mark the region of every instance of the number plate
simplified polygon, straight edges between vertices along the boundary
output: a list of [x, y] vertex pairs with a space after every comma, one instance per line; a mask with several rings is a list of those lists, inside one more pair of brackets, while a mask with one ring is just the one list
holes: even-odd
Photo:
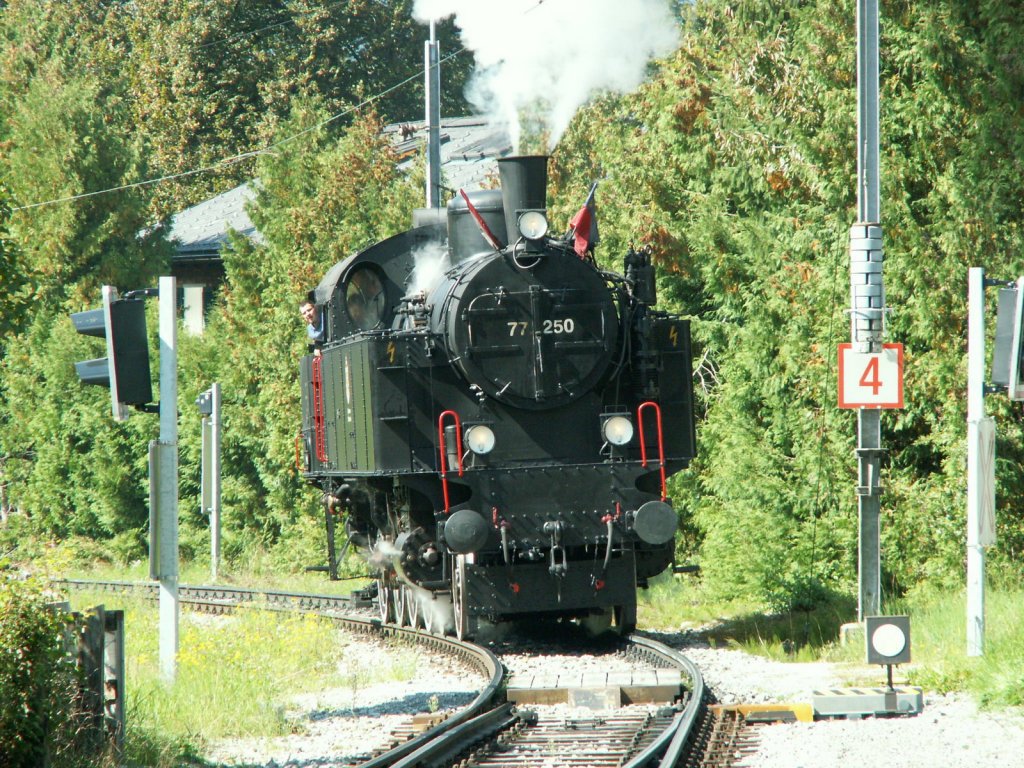
[[903, 387], [903, 344], [884, 344], [882, 353], [860, 353], [853, 351], [851, 343], [839, 344], [838, 362], [839, 372], [839, 390], [838, 407], [843, 408], [862, 408], [899, 409], [904, 408]]

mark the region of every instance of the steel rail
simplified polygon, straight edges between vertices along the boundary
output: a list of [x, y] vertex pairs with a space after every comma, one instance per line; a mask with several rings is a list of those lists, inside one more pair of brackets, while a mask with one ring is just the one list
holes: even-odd
[[[419, 751], [450, 749], [450, 745], [465, 735], [466, 731], [507, 715], [510, 705], [492, 706], [503, 696], [504, 668], [498, 658], [489, 649], [451, 637], [440, 636], [405, 627], [382, 623], [379, 618], [368, 619], [354, 616], [326, 613], [325, 609], [313, 607], [321, 603], [335, 604], [352, 603], [348, 598], [228, 587], [181, 586], [181, 601], [187, 604], [213, 605], [227, 609], [238, 606], [231, 602], [233, 595], [241, 602], [253, 603], [263, 598], [268, 604], [264, 609], [282, 612], [312, 610], [348, 630], [419, 643], [456, 657], [473, 666], [488, 678], [488, 682], [473, 701], [453, 715], [420, 734], [365, 762], [359, 764], [360, 768], [381, 768], [398, 764], [416, 765], [415, 762], [399, 763]], [[54, 581], [75, 589], [143, 593], [144, 597], [155, 599], [158, 594], [158, 585], [145, 582], [70, 580]], [[441, 740], [437, 747], [430, 746], [436, 740]], [[446, 736], [456, 730], [456, 737]]]
[[664, 731], [643, 750], [625, 764], [625, 768], [642, 768], [656, 764], [661, 768], [670, 768], [679, 764], [696, 736], [695, 729], [706, 707], [707, 690], [700, 672], [696, 665], [687, 657], [663, 644], [640, 635], [631, 634], [629, 640], [647, 652], [664, 659], [685, 672], [690, 678], [689, 694], [682, 709], [674, 718], [671, 726]]
[[[420, 765], [436, 765], [515, 723], [519, 719], [511, 705], [501, 704], [504, 670], [498, 658], [488, 649], [463, 641], [381, 621], [337, 613], [352, 608], [357, 601], [349, 596], [333, 596], [241, 588], [182, 585], [181, 598], [184, 603], [228, 610], [240, 604], [264, 603], [263, 609], [285, 612], [301, 610], [316, 612], [348, 630], [422, 644], [461, 659], [485, 675], [489, 681], [473, 701], [454, 715], [403, 743], [361, 764], [359, 768], [405, 768]], [[680, 764], [695, 745], [696, 731], [707, 704], [707, 690], [698, 667], [681, 653], [643, 635], [633, 634], [627, 638], [639, 654], [657, 663], [676, 668], [689, 678], [688, 693], [669, 726], [624, 765], [628, 768], [668, 768]], [[60, 582], [72, 588], [139, 593], [154, 599], [158, 595], [157, 584], [144, 582], [69, 580]], [[365, 607], [370, 601], [358, 600]]]

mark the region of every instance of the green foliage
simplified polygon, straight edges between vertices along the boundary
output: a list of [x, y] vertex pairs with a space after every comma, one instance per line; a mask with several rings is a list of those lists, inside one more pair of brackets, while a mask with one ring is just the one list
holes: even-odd
[[[203, 552], [207, 522], [198, 511], [198, 420], [191, 402], [213, 380], [224, 385], [224, 552], [237, 561], [265, 550], [290, 530], [311, 533], [320, 512], [293, 468], [298, 396], [295, 365], [304, 343], [294, 304], [332, 264], [366, 244], [403, 228], [419, 195], [413, 182], [398, 178], [374, 114], [324, 122], [419, 68], [420, 52], [393, 56], [424, 31], [408, 18], [409, 0], [326, 4], [309, 2], [10, 0], [0, 12], [0, 371], [0, 482], [5, 510], [21, 511], [35, 534], [101, 536], [125, 560], [144, 552], [145, 443], [156, 430], [151, 416], [112, 425], [100, 391], [83, 391], [70, 368], [88, 346], [65, 321], [68, 312], [95, 306], [101, 282], [142, 287], [166, 267], [168, 250], [149, 211], [167, 212], [256, 173], [260, 181], [252, 216], [266, 240], [258, 245], [238, 240], [224, 258], [228, 276], [205, 337], [181, 339], [182, 552]], [[686, 523], [678, 557], [698, 562], [718, 598], [749, 597], [780, 611], [819, 605], [853, 589], [857, 543], [853, 414], [836, 409], [836, 346], [849, 336], [846, 280], [849, 226], [856, 220], [854, 26], [849, 2], [704, 2], [679, 5], [684, 42], [633, 95], [600, 98], [578, 117], [558, 147], [550, 187], [553, 219], [567, 221], [597, 178], [603, 260], [618, 260], [631, 243], [653, 245], [662, 308], [692, 317], [697, 359], [699, 456], [670, 486]], [[977, 263], [994, 276], [1013, 277], [1024, 240], [1024, 115], [1017, 104], [1024, 81], [1018, 3], [886, 2], [882, 14], [882, 182], [889, 339], [906, 345], [906, 409], [884, 416], [883, 545], [886, 593], [898, 594], [923, 579], [952, 588], [961, 583], [964, 513], [965, 275]], [[990, 572], [1002, 584], [1018, 581], [1024, 536], [1024, 419], [1015, 405], [989, 398], [999, 429], [997, 476], [999, 543], [989, 556]], [[272, 147], [255, 162], [150, 188], [129, 186], [151, 176], [190, 169], [257, 147]], [[376, 104], [388, 120], [419, 113], [418, 84]], [[459, 91], [469, 60], [458, 56], [445, 66], [445, 86]], [[123, 191], [37, 208], [30, 204], [123, 185]]]
[[64, 650], [63, 618], [59, 612], [47, 609], [47, 599], [38, 583], [4, 578], [0, 580], [0, 754], [4, 755], [4, 765], [14, 768], [33, 768], [46, 764], [47, 756], [66, 758], [64, 764], [73, 757], [75, 720], [73, 710], [77, 680], [73, 662]]
[[281, 735], [289, 731], [280, 702], [303, 681], [318, 681], [317, 685], [326, 687], [343, 652], [343, 644], [329, 621], [311, 614], [283, 617], [258, 611], [244, 611], [228, 622], [215, 624], [184, 622], [173, 687], [167, 687], [160, 678], [155, 634], [151, 630], [152, 624], [136, 623], [132, 630], [140, 654], [133, 657], [129, 677], [129, 701], [136, 702], [131, 726], [143, 732], [153, 729], [165, 736], [214, 738], [224, 736]]
[[[298, 360], [305, 351], [306, 338], [297, 311], [298, 300], [314, 287], [324, 272], [353, 251], [406, 227], [420, 194], [414, 182], [396, 174], [394, 153], [380, 134], [380, 123], [371, 111], [338, 137], [315, 127], [325, 116], [320, 99], [297, 102], [295, 114], [275, 128], [283, 138], [311, 128], [299, 141], [287, 142], [260, 160], [258, 198], [250, 213], [265, 239], [259, 246], [239, 237], [224, 255], [226, 274], [221, 303], [213, 311], [205, 334], [182, 344], [182, 402], [189, 403], [214, 380], [222, 383], [224, 554], [236, 563], [275, 543], [288, 530], [287, 566], [294, 570], [321, 561], [324, 551], [320, 534], [313, 539], [318, 553], [299, 546], [295, 531], [314, 532], [303, 520], [321, 521], [318, 500], [301, 481], [295, 468], [295, 438], [299, 411]], [[198, 467], [198, 417], [183, 426], [182, 466]], [[194, 472], [186, 481], [182, 496], [182, 509], [197, 510], [198, 477]], [[206, 523], [189, 511], [190, 524], [201, 530]], [[313, 560], [294, 557], [301, 550]]]
[[[422, 114], [422, 78], [414, 76], [423, 63], [420, 41], [429, 38], [427, 29], [411, 19], [411, 0], [351, 0], [329, 3], [300, 0], [284, 3], [261, 0], [142, 0], [127, 7], [123, 14], [131, 42], [130, 74], [135, 120], [145, 126], [150, 160], [161, 174], [185, 171], [265, 146], [271, 137], [265, 130], [268, 116], [283, 120], [292, 110], [295, 96], [312, 94], [321, 98], [328, 114], [342, 113], [347, 105], [384, 92], [411, 77], [413, 82], [384, 96], [373, 105], [392, 122]], [[158, 210], [170, 211], [186, 202], [193, 203], [250, 177], [252, 164], [223, 168], [224, 176], [210, 175], [156, 190]], [[462, 90], [473, 59], [466, 54], [446, 62], [444, 96], [448, 108], [464, 109]], [[453, 23], [449, 20], [438, 27], [439, 40], [448, 51], [456, 48]]]
[[1024, 707], [1021, 684], [1024, 679], [1024, 642], [1019, 631], [1024, 603], [1019, 587], [1006, 589], [992, 589], [986, 594], [985, 641], [985, 654], [979, 657], [967, 657], [967, 647], [964, 597], [926, 584], [886, 606], [887, 613], [895, 614], [908, 613], [912, 618], [913, 663], [908, 674], [911, 683], [939, 692], [970, 691], [982, 707]]
[[[421, 662], [415, 650], [400, 649], [388, 654], [384, 664], [379, 657], [366, 658], [362, 644], [350, 645], [329, 620], [311, 614], [286, 616], [274, 611], [243, 609], [228, 618], [183, 613], [174, 685], [167, 685], [159, 665], [158, 607], [152, 602], [129, 598], [119, 606], [125, 611], [127, 705], [124, 760], [126, 764], [167, 768], [202, 763], [201, 753], [211, 740], [220, 738], [287, 735], [303, 728], [301, 719], [295, 718], [291, 703], [295, 696], [316, 697], [329, 690], [331, 697], [344, 690], [346, 705], [358, 706], [360, 689], [383, 682], [402, 683], [412, 679]], [[77, 592], [72, 596], [76, 608], [90, 604], [104, 595]]]
[[[844, 663], [847, 685], [876, 685], [882, 678], [879, 668], [865, 666], [864, 634], [852, 633], [844, 642], [840, 636], [842, 624], [856, 620], [856, 608], [850, 596], [831, 596], [812, 611], [795, 610], [765, 615], [759, 604], [748, 599], [720, 601], [699, 581], [661, 577], [640, 596], [639, 613], [640, 623], [654, 630], [687, 631], [714, 647], [732, 647], [780, 661], [828, 661]], [[1024, 616], [1024, 601], [1019, 586], [990, 590], [986, 597], [986, 639], [984, 656], [966, 656], [965, 597], [923, 582], [902, 598], [886, 601], [882, 611], [889, 615], [910, 615], [913, 661], [896, 672], [910, 684], [940, 693], [969, 691], [983, 708], [1022, 707], [1021, 682], [1024, 677], [1024, 641], [1019, 630]]]
[[57, 536], [82, 535], [106, 539], [125, 531], [136, 531], [140, 546], [148, 523], [148, 468], [145, 449], [149, 436], [155, 433], [155, 417], [138, 415], [122, 425], [111, 420], [109, 391], [98, 387], [82, 387], [76, 376], [73, 361], [95, 356], [82, 348], [95, 349], [75, 332], [67, 315], [37, 314], [3, 362], [3, 416], [5, 424], [0, 444], [8, 454], [3, 470], [18, 509], [30, 518], [34, 529]]
[[[662, 270], [662, 306], [693, 316], [698, 360], [700, 454], [691, 472], [673, 482], [674, 497], [699, 529], [682, 556], [699, 559], [706, 579], [723, 597], [751, 595], [778, 609], [822, 602], [834, 590], [852, 590], [856, 564], [855, 427], [851, 414], [836, 410], [836, 345], [849, 339], [846, 277], [849, 226], [856, 220], [854, 30], [850, 4], [833, 2], [731, 4], [708, 0], [685, 9], [684, 44], [636, 94], [597, 103], [580, 116], [560, 145], [555, 190], [585, 189], [587, 179], [604, 178], [598, 194], [604, 251], [620, 254], [632, 239], [651, 243]], [[926, 1], [888, 4], [882, 11], [882, 189], [890, 340], [906, 344], [906, 408], [883, 419], [888, 456], [882, 543], [887, 591], [896, 593], [924, 578], [954, 585], [962, 580], [965, 289], [967, 266], [982, 264], [991, 273], [1012, 275], [1021, 245], [1020, 113], [1014, 95], [1024, 75], [1010, 52], [1022, 40], [1015, 7], [989, 1], [977, 7]], [[1020, 516], [1021, 415], [994, 402], [1000, 426], [998, 569], [1006, 569], [1024, 531]]]
[[20, 263], [21, 257], [16, 243], [10, 237], [7, 224], [10, 217], [9, 190], [0, 182], [0, 359], [3, 358], [5, 341], [9, 335], [18, 330], [24, 318], [28, 304], [25, 277]]

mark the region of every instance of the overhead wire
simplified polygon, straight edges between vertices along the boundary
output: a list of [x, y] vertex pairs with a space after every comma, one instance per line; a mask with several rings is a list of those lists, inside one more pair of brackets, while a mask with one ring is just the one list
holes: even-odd
[[[231, 165], [253, 158], [298, 139], [365, 107], [379, 100], [424, 75], [426, 68], [425, 66], [409, 77], [368, 98], [297, 133], [279, 140], [265, 147], [236, 154], [210, 165], [131, 183], [103, 189], [9, 208], [11, 212], [19, 212], [52, 205], [76, 201], [110, 193], [140, 188], [199, 174], [215, 172]], [[290, 23], [294, 23], [294, 18], [255, 30], [197, 46], [203, 48], [249, 36]], [[438, 66], [465, 52], [468, 48], [464, 46], [438, 60]], [[545, 0], [538, 1], [523, 13], [529, 13], [542, 6]]]
[[[423, 76], [426, 68], [421, 68], [416, 73], [376, 94], [303, 130], [258, 149], [240, 153], [205, 166], [128, 184], [10, 208], [12, 212], [23, 211], [55, 204], [65, 203], [109, 193], [144, 187], [194, 175], [217, 171], [229, 166], [271, 151], [317, 130], [373, 103]], [[463, 47], [439, 60], [439, 65], [444, 63], [466, 51], [467, 47]]]

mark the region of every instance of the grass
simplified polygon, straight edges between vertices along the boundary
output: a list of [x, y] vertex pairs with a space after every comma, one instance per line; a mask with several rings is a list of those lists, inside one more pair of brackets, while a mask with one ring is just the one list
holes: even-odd
[[159, 667], [158, 607], [153, 603], [118, 597], [116, 606], [109, 595], [73, 594], [76, 610], [100, 602], [125, 609], [127, 695], [126, 751], [128, 764], [168, 768], [198, 761], [205, 744], [218, 738], [285, 735], [302, 726], [288, 713], [288, 701], [297, 694], [319, 694], [330, 688], [346, 690], [353, 707], [358, 703], [359, 691], [374, 683], [411, 679], [416, 666], [416, 651], [405, 649], [384, 660], [360, 658], [328, 620], [310, 614], [286, 615], [257, 609], [245, 610], [232, 617], [211, 617], [182, 612], [176, 678], [170, 685], [162, 677]]
[[[986, 647], [984, 657], [966, 656], [966, 610], [964, 593], [921, 591], [884, 606], [888, 615], [910, 615], [912, 663], [899, 671], [901, 680], [937, 692], [968, 691], [982, 707], [1024, 706], [1024, 589], [989, 590], [986, 599]], [[706, 601], [701, 587], [691, 581], [663, 577], [640, 597], [639, 625], [664, 630], [694, 629], [713, 646], [731, 647], [784, 662], [829, 661], [846, 663], [852, 683], [877, 682], [885, 677], [879, 668], [867, 667], [862, 633], [844, 645], [840, 640], [840, 626], [857, 620], [853, 603], [839, 607], [827, 606], [808, 612], [766, 615], [754, 604], [741, 601], [727, 602]]]
[[753, 602], [739, 600], [729, 601], [709, 600], [704, 590], [693, 581], [664, 577], [656, 580], [651, 589], [641, 593], [638, 613], [640, 626], [665, 629], [693, 629], [713, 647], [735, 647], [754, 654], [782, 661], [817, 661], [838, 638], [841, 625], [855, 619], [849, 606], [827, 606], [811, 611], [800, 611], [784, 614], [766, 614], [761, 606]]
[[891, 613], [908, 613], [912, 618], [911, 636], [914, 663], [909, 675], [917, 685], [941, 692], [966, 690], [972, 693], [981, 706], [1024, 706], [1024, 634], [1020, 631], [1024, 625], [1024, 592], [1017, 590], [996, 591], [989, 590], [986, 597], [985, 654], [978, 657], [966, 657], [966, 605], [964, 595], [928, 592], [893, 605]]

